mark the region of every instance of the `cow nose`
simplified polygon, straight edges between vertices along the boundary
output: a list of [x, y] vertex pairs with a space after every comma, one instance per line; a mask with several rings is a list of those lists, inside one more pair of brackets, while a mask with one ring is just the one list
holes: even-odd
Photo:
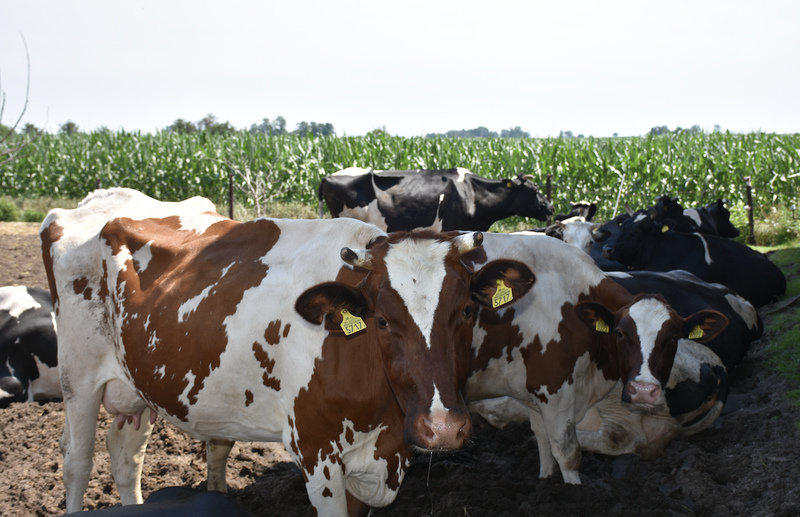
[[648, 406], [655, 406], [661, 404], [662, 400], [662, 391], [659, 385], [652, 383], [633, 382], [628, 383], [626, 390], [630, 398], [631, 403]]
[[472, 427], [471, 417], [467, 411], [444, 410], [431, 413], [418, 415], [415, 424], [415, 444], [426, 450], [438, 450], [457, 449], [463, 447], [471, 437]]
[[602, 254], [603, 258], [610, 259], [612, 255], [614, 252], [614, 248], [608, 247], [609, 246], [604, 246], [602, 250]]

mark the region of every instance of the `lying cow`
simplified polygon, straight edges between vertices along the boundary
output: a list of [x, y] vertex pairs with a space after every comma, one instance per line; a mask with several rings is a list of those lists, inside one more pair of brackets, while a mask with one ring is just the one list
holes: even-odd
[[461, 256], [481, 245], [481, 234], [386, 233], [356, 220], [257, 220], [241, 223], [198, 210], [198, 202], [162, 203], [125, 188], [92, 193], [76, 210], [52, 210], [41, 226], [44, 262], [54, 298], [59, 332], [59, 361], [65, 408], [65, 425], [62, 440], [67, 513], [80, 510], [90, 474], [97, 414], [101, 405], [120, 418], [107, 437], [113, 475], [123, 504], [141, 503], [140, 480], [144, 451], [155, 413], [200, 440], [282, 441], [303, 472], [310, 501], [318, 515], [363, 515], [394, 500], [414, 448], [430, 451], [460, 448], [471, 436], [471, 421], [464, 400], [474, 322], [480, 306], [488, 312], [501, 285], [507, 299], [521, 299], [534, 280], [529, 268], [516, 261], [495, 260], [476, 272], [462, 264]]
[[0, 408], [6, 408], [13, 402], [29, 402], [61, 399], [61, 390], [59, 382], [57, 364], [57, 343], [52, 304], [50, 293], [46, 290], [23, 286], [0, 287]]
[[656, 203], [652, 208], [656, 215], [656, 222], [660, 223], [668, 219], [675, 221], [675, 231], [686, 233], [699, 233], [709, 235], [717, 235], [721, 237], [732, 238], [739, 237], [740, 231], [730, 222], [730, 213], [721, 199], [698, 208], [683, 208], [678, 201], [678, 198], [664, 195], [656, 199]]
[[494, 222], [512, 216], [532, 217], [544, 221], [553, 213], [553, 207], [541, 193], [530, 175], [521, 175], [513, 179], [491, 180], [478, 176], [463, 168], [436, 170], [394, 171], [378, 171], [352, 167], [323, 178], [319, 187], [320, 213], [322, 218], [322, 202], [325, 201], [332, 216], [353, 218], [374, 224], [385, 231], [409, 230], [423, 228], [437, 231], [470, 230], [487, 231]]
[[[646, 460], [652, 460], [662, 456], [668, 443], [677, 437], [687, 437], [701, 432], [714, 423], [720, 414], [727, 399], [728, 387], [727, 371], [717, 356], [706, 347], [691, 340], [681, 339], [678, 344], [675, 360], [665, 390], [665, 406], [656, 412], [633, 411], [621, 402], [623, 382], [618, 382], [603, 398], [590, 406], [576, 427], [576, 434], [581, 450], [608, 455], [634, 454]], [[527, 404], [510, 397], [472, 401], [468, 406], [471, 412], [479, 414], [496, 427], [502, 427], [511, 422], [530, 422], [530, 410]]]
[[514, 305], [494, 312], [481, 311], [475, 330], [468, 392], [471, 400], [510, 396], [524, 402], [530, 409], [530, 419], [539, 449], [541, 478], [553, 474], [557, 463], [566, 482], [578, 484], [581, 453], [575, 424], [582, 421], [596, 401], [605, 397], [617, 382], [621, 383], [621, 404], [630, 410], [651, 413], [661, 411], [665, 406], [665, 391], [680, 337], [703, 342], [713, 338], [727, 325], [726, 317], [717, 311], [704, 310], [685, 318], [680, 317], [659, 296], [645, 295], [634, 296], [604, 274], [586, 254], [555, 239], [520, 235], [486, 234], [484, 248], [467, 255], [464, 259], [477, 266], [503, 256], [528, 264], [536, 279], [528, 294]]
[[786, 291], [786, 281], [784, 275], [765, 255], [735, 241], [714, 235], [690, 234], [672, 231], [675, 223], [670, 219], [657, 223], [655, 211], [642, 211], [621, 223], [616, 234], [609, 238], [603, 246], [603, 258], [624, 264], [630, 269], [656, 271], [685, 270], [710, 283], [720, 283], [732, 289], [756, 307], [772, 302]]

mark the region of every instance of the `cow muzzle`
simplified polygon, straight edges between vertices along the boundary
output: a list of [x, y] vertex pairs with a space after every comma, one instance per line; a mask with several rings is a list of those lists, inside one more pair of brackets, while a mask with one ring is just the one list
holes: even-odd
[[622, 396], [623, 401], [635, 405], [637, 409], [649, 412], [661, 409], [665, 405], [665, 400], [663, 390], [659, 384], [643, 382], [631, 381], [626, 386]]
[[471, 439], [472, 427], [472, 422], [468, 411], [441, 410], [430, 413], [422, 413], [417, 415], [411, 423], [410, 436], [407, 436], [407, 441], [417, 448], [426, 451], [442, 451], [462, 448]]

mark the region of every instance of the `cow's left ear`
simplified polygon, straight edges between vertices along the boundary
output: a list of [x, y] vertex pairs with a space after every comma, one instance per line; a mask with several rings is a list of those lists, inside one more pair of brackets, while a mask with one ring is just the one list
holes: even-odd
[[307, 290], [299, 296], [295, 304], [295, 309], [303, 318], [312, 323], [321, 324], [327, 314], [337, 314], [336, 319], [341, 319], [341, 311], [345, 310], [354, 315], [359, 315], [368, 310], [371, 305], [362, 290], [340, 282], [326, 282], [313, 287]]
[[694, 314], [685, 320], [682, 331], [682, 337], [701, 343], [705, 343], [718, 336], [728, 325], [728, 318], [723, 314], [719, 312], [711, 310], [703, 310]]
[[499, 308], [515, 301], [524, 296], [535, 282], [535, 276], [528, 266], [521, 262], [509, 260], [497, 260], [484, 265], [473, 277], [471, 283], [471, 290], [473, 299], [487, 308]]
[[595, 302], [584, 301], [577, 304], [574, 308], [575, 313], [579, 318], [589, 329], [602, 334], [608, 334], [615, 328], [617, 323], [614, 314], [609, 311], [605, 306]]

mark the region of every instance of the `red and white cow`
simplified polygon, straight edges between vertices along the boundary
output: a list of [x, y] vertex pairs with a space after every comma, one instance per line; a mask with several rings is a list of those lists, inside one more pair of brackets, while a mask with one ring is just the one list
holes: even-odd
[[[621, 402], [623, 383], [619, 380], [606, 395], [590, 407], [576, 427], [576, 434], [581, 450], [609, 455], [633, 454], [647, 460], [655, 459], [663, 455], [667, 445], [675, 438], [692, 436], [706, 429], [714, 423], [721, 413], [727, 399], [728, 377], [725, 367], [719, 357], [705, 346], [688, 339], [680, 339], [675, 359], [665, 391], [666, 405], [655, 412], [635, 411], [628, 405]], [[471, 402], [468, 406], [471, 412], [479, 414], [493, 425], [500, 428], [511, 422], [530, 422], [530, 408], [524, 403], [509, 396], [495, 399], [487, 399]]]
[[619, 380], [622, 384], [621, 403], [632, 410], [654, 413], [664, 408], [664, 391], [676, 353], [678, 339], [688, 337], [701, 342], [717, 335], [727, 323], [725, 316], [715, 311], [705, 310], [683, 319], [658, 296], [634, 296], [604, 274], [586, 254], [556, 239], [523, 235], [485, 234], [484, 247], [465, 256], [465, 260], [477, 266], [502, 255], [527, 264], [535, 276], [535, 282], [524, 298], [513, 305], [493, 312], [481, 311], [475, 330], [468, 392], [471, 400], [509, 396], [524, 402], [530, 409], [530, 420], [539, 448], [541, 478], [553, 474], [557, 463], [566, 482], [578, 484], [581, 453], [575, 427], [596, 402], [604, 398]]
[[385, 233], [373, 226], [354, 220], [257, 220], [241, 223], [198, 210], [197, 203], [162, 203], [134, 191], [115, 189], [92, 194], [75, 210], [52, 210], [41, 226], [42, 247], [59, 325], [59, 362], [66, 414], [62, 444], [68, 513], [79, 510], [91, 470], [96, 418], [101, 404], [120, 417], [118, 426], [111, 426], [108, 441], [113, 473], [123, 504], [141, 503], [140, 478], [145, 447], [155, 413], [200, 440], [282, 441], [303, 472], [312, 505], [320, 515], [365, 515], [371, 507], [388, 505], [395, 498], [414, 448], [442, 451], [461, 447], [471, 436], [471, 422], [464, 400], [474, 322], [479, 306], [489, 304], [501, 281], [518, 299], [534, 281], [527, 267], [516, 261], [494, 260], [476, 272], [462, 263], [461, 255], [480, 246], [482, 234]]

